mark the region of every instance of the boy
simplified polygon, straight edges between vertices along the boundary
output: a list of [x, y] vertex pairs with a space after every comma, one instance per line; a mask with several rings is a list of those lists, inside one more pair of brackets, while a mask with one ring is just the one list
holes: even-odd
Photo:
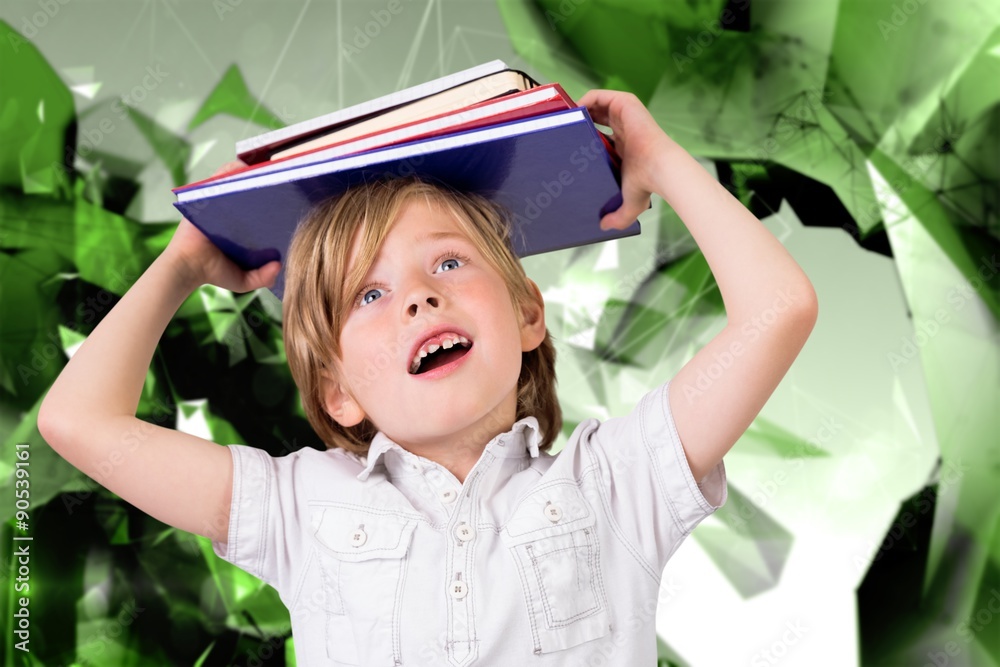
[[[311, 424], [330, 450], [304, 449], [277, 459], [249, 446], [216, 444], [134, 419], [135, 407], [156, 341], [182, 300], [202, 282], [241, 292], [272, 284], [277, 262], [244, 274], [184, 219], [169, 246], [76, 352], [46, 397], [38, 422], [44, 436], [69, 462], [93, 476], [104, 459], [118, 462], [100, 483], [155, 517], [181, 529], [209, 537], [217, 554], [275, 587], [290, 610], [297, 657], [301, 665], [505, 664], [655, 664], [655, 616], [658, 582], [667, 561], [689, 532], [727, 499], [723, 456], [752, 421], [798, 354], [818, 316], [815, 295], [806, 276], [773, 235], [659, 128], [635, 95], [594, 89], [579, 99], [596, 122], [610, 126], [622, 165], [623, 205], [603, 219], [602, 228], [624, 228], [659, 194], [677, 211], [707, 259], [724, 298], [728, 325], [668, 382], [646, 393], [628, 416], [580, 422], [556, 457], [546, 452], [562, 426], [554, 389], [554, 352], [545, 324], [543, 299], [505, 243], [503, 215], [483, 199], [405, 178], [374, 184], [317, 207], [303, 222], [290, 248], [283, 306], [286, 353]], [[742, 346], [734, 364], [698, 393], [685, 392], [720, 352]], [[742, 323], [775, 309], [773, 325], [752, 340], [743, 340]], [[143, 433], [142, 445], [125, 452], [118, 444], [131, 430]]]

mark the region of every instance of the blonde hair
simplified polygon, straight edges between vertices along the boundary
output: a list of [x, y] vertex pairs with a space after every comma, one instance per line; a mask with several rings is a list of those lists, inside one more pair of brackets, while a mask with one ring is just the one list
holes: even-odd
[[[340, 335], [355, 296], [402, 207], [409, 199], [422, 196], [429, 205], [438, 201], [449, 213], [486, 261], [503, 278], [509, 290], [519, 326], [523, 325], [522, 305], [533, 303], [538, 299], [511, 244], [512, 220], [508, 210], [484, 197], [416, 176], [394, 177], [389, 175], [348, 189], [345, 193], [316, 203], [300, 221], [293, 236], [285, 262], [285, 284], [282, 300], [284, 345], [291, 374], [300, 391], [303, 408], [310, 425], [328, 448], [338, 447], [364, 455], [378, 429], [367, 417], [351, 428], [340, 425], [325, 410], [321, 372], [325, 371], [339, 382]], [[538, 449], [548, 451], [563, 424], [555, 386], [555, 348], [547, 328], [543, 342], [533, 350], [523, 353], [517, 388], [516, 421], [530, 415], [537, 418], [542, 437]], [[360, 244], [354, 268], [348, 273], [350, 249], [356, 233], [360, 233]]]

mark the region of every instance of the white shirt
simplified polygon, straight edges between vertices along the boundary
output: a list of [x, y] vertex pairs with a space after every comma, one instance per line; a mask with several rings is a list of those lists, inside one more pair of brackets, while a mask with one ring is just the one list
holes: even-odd
[[560, 453], [539, 453], [540, 433], [536, 417], [525, 417], [489, 442], [463, 484], [443, 466], [407, 451], [379, 431], [365, 459], [339, 448], [324, 451], [308, 448], [277, 458], [250, 446], [232, 444], [234, 479], [228, 543], [211, 541], [215, 554], [274, 587], [289, 610], [297, 662], [302, 667], [345, 664], [384, 667], [403, 665], [656, 665], [655, 611], [661, 574], [668, 559], [695, 526], [727, 500], [725, 465], [721, 461], [699, 486], [692, 477], [667, 401], [669, 382], [645, 394], [630, 414], [601, 421], [591, 418], [578, 424]]

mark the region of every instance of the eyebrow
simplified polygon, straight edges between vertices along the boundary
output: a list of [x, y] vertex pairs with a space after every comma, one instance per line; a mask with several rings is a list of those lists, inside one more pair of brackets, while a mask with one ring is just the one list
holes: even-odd
[[466, 236], [463, 234], [453, 231], [441, 231], [439, 232], [435, 232], [424, 234], [416, 238], [415, 241], [418, 242], [431, 241], [448, 238], [455, 238], [465, 240]]

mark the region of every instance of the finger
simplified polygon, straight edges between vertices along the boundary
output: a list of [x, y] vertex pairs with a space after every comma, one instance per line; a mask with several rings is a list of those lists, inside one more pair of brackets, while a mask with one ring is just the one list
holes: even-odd
[[602, 230], [619, 229], [625, 229], [635, 222], [638, 217], [647, 207], [626, 200], [619, 208], [603, 217], [600, 225]]
[[591, 117], [594, 122], [609, 127], [613, 127], [609, 121], [610, 119], [609, 108], [614, 98], [622, 93], [618, 91], [599, 89], [594, 89], [586, 93], [580, 100], [581, 105], [586, 106]]
[[579, 100], [579, 105], [589, 106], [599, 104], [606, 107], [610, 99], [618, 95], [622, 94], [622, 91], [595, 88], [588, 91], [581, 96]]
[[625, 206], [623, 205], [618, 209], [607, 214], [600, 220], [600, 228], [604, 231], [620, 228]]
[[274, 260], [260, 269], [261, 273], [262, 285], [269, 287], [272, 286], [276, 278], [280, 271], [281, 265], [280, 261]]
[[280, 270], [280, 263], [277, 259], [266, 264], [245, 274], [243, 289], [244, 293], [262, 287], [271, 287], [273, 284]]
[[593, 101], [597, 92], [597, 89], [591, 89], [584, 93], [578, 100], [577, 104], [580, 106], [589, 106]]

